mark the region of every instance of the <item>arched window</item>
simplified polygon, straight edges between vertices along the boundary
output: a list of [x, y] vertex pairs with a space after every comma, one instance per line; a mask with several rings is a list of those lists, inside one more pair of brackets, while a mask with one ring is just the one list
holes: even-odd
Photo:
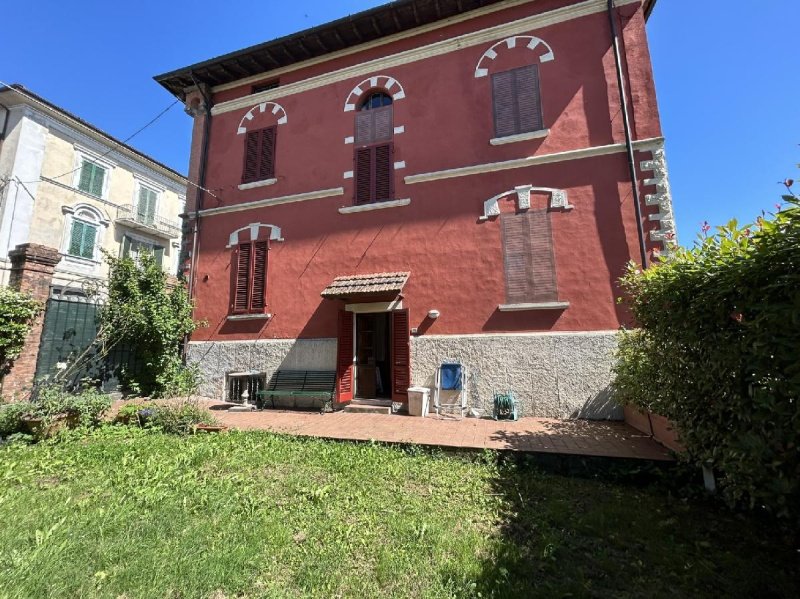
[[392, 97], [386, 93], [381, 91], [369, 93], [359, 106], [360, 111], [383, 107], [391, 105], [393, 101]]
[[67, 250], [68, 255], [88, 259], [94, 259], [95, 253], [95, 249], [99, 228], [99, 220], [93, 212], [86, 209], [77, 210], [73, 217], [72, 224], [69, 236], [69, 244]]
[[355, 204], [364, 204], [387, 201], [393, 199], [393, 146], [392, 142], [394, 131], [392, 97], [383, 91], [376, 90], [365, 94], [366, 98], [360, 105], [355, 117], [355, 126], [354, 173], [355, 183], [354, 200]]

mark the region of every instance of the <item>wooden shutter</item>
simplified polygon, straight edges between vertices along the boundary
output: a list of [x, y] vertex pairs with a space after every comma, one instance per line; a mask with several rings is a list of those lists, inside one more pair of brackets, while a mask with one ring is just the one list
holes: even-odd
[[254, 312], [264, 312], [266, 307], [267, 270], [268, 258], [268, 241], [253, 242], [252, 272], [251, 281], [252, 279], [251, 296], [249, 311]]
[[393, 171], [392, 158], [393, 152], [392, 144], [383, 144], [374, 148], [374, 175], [372, 201], [379, 202], [391, 199], [393, 195], [392, 182], [393, 184]]
[[121, 257], [125, 258], [129, 257], [131, 249], [131, 238], [127, 236], [123, 236], [122, 244]]
[[355, 144], [367, 144], [372, 143], [374, 136], [374, 118], [371, 110], [363, 110], [356, 113], [355, 118]]
[[270, 179], [274, 177], [275, 148], [277, 127], [271, 127], [261, 130], [260, 150], [258, 172], [258, 179], [263, 180]]
[[538, 65], [529, 65], [524, 67], [498, 73], [492, 74], [492, 86], [495, 133], [496, 137], [502, 137], [540, 130], [544, 128], [542, 115]]
[[555, 301], [558, 299], [550, 217], [549, 211], [545, 210], [533, 210], [520, 214], [503, 214], [501, 218], [507, 303], [529, 303]]
[[81, 252], [81, 256], [88, 259], [94, 259], [94, 251], [97, 233], [97, 228], [96, 226], [84, 223], [83, 232], [83, 236]]
[[391, 140], [393, 136], [393, 106], [389, 105], [370, 110], [365, 112], [371, 113], [373, 118], [373, 131], [374, 135], [372, 139], [373, 142]]
[[506, 71], [493, 74], [492, 80], [493, 103], [495, 134], [498, 138], [517, 134], [516, 116], [514, 90], [514, 76], [512, 71]]
[[70, 234], [70, 239], [68, 249], [68, 254], [74, 256], [81, 256], [82, 244], [83, 243], [84, 229], [87, 225], [80, 221], [73, 219]]
[[260, 130], [246, 133], [244, 166], [242, 178], [242, 183], [252, 182], [258, 180], [259, 166], [259, 157], [261, 134]]
[[163, 267], [163, 261], [165, 250], [164, 246], [153, 246], [153, 253], [155, 262], [159, 267]]
[[234, 313], [246, 313], [250, 302], [250, 269], [252, 253], [252, 245], [249, 243], [239, 245], [236, 251], [236, 271], [234, 274], [234, 298], [232, 308]]
[[372, 183], [373, 161], [374, 148], [357, 148], [355, 152], [355, 204], [361, 204], [370, 203], [372, 200]]
[[139, 198], [137, 209], [137, 214], [139, 222], [151, 224], [155, 221], [156, 199], [156, 192], [145, 187], [140, 187]]
[[353, 312], [340, 311], [338, 318], [337, 363], [336, 385], [337, 391], [337, 402], [342, 403], [353, 400], [353, 366], [354, 350], [353, 327]]
[[83, 160], [82, 163], [78, 186], [79, 189], [88, 193], [89, 193], [91, 189], [92, 171], [92, 165], [88, 160]]
[[518, 133], [537, 131], [543, 129], [541, 106], [538, 65], [531, 65], [514, 70], [517, 117]]
[[533, 283], [532, 298], [534, 302], [558, 301], [555, 261], [553, 249], [551, 221], [551, 215], [547, 209], [528, 211], [527, 216], [531, 253], [530, 276]]
[[392, 361], [392, 402], [408, 402], [408, 391], [411, 381], [409, 309], [391, 311]]
[[92, 166], [91, 164], [92, 178], [89, 192], [93, 195], [100, 197], [102, 196], [103, 186], [105, 171], [103, 168], [93, 164]]

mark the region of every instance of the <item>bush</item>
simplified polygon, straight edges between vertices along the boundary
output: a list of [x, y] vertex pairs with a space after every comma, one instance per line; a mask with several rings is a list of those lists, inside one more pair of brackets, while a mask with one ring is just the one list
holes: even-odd
[[23, 416], [32, 410], [32, 405], [28, 402], [13, 402], [15, 403], [0, 404], [0, 438], [6, 438], [23, 430], [22, 420]]
[[618, 401], [666, 416], [675, 422], [690, 459], [699, 464], [710, 464], [720, 475], [719, 485], [731, 503], [762, 507], [779, 516], [800, 515], [800, 308], [800, 205], [788, 198], [790, 207], [750, 227], [739, 227], [735, 220], [687, 250], [677, 248], [669, 259], [643, 272], [631, 267], [621, 282], [640, 331], [622, 331], [616, 360], [614, 388]]
[[52, 418], [59, 415], [66, 414], [76, 417], [81, 425], [92, 426], [98, 425], [103, 416], [111, 407], [111, 397], [94, 388], [85, 389], [77, 393], [70, 393], [55, 385], [50, 385], [39, 389], [32, 404], [35, 410], [33, 415], [45, 418]]
[[154, 406], [152, 415], [147, 419], [146, 426], [157, 428], [166, 433], [175, 434], [189, 434], [197, 424], [215, 424], [216, 420], [208, 411], [189, 401], [177, 404], [169, 404]]
[[31, 322], [42, 310], [43, 306], [27, 294], [16, 291], [6, 287], [0, 287], [0, 375], [4, 374], [13, 360], [17, 358], [22, 350], [30, 328]]

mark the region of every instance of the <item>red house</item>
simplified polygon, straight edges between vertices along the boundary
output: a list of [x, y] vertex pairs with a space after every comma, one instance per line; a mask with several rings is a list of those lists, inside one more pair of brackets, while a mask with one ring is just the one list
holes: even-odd
[[186, 267], [198, 317], [210, 324], [193, 335], [188, 356], [203, 369], [205, 395], [236, 400], [261, 388], [277, 370], [336, 370], [336, 402], [382, 399], [402, 408], [409, 385], [430, 385], [441, 362], [458, 361], [465, 367], [464, 393], [471, 406], [489, 408], [494, 392], [513, 390], [526, 415], [608, 417], [618, 413], [607, 397], [615, 332], [628, 316], [617, 304], [617, 281], [628, 261], [651, 261], [675, 233], [645, 23], [656, 0], [400, 0], [349, 17], [158, 76], [156, 80], [183, 101], [194, 118], [190, 178], [200, 186], [189, 194]]

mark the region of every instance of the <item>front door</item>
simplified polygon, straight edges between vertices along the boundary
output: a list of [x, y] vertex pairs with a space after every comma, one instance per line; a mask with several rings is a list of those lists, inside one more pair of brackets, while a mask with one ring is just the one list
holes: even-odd
[[362, 313], [356, 315], [356, 342], [355, 346], [356, 368], [356, 397], [363, 399], [392, 398], [391, 341], [391, 328], [390, 313], [385, 312], [377, 313]]

